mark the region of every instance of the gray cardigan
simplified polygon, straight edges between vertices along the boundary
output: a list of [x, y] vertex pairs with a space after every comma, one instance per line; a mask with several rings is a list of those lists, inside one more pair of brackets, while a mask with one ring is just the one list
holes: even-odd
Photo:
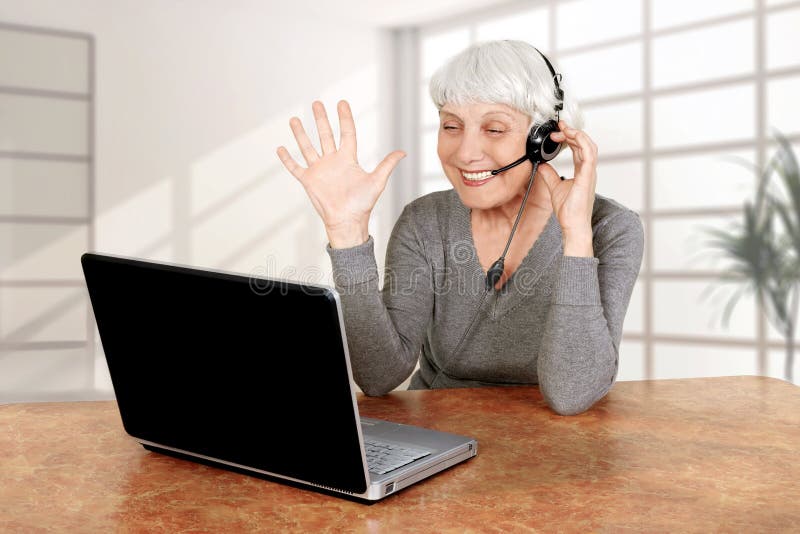
[[[480, 299], [485, 292], [485, 273], [479, 263], [472, 239], [470, 213], [453, 189], [425, 195], [408, 204], [395, 224], [387, 248], [383, 289], [380, 289], [372, 236], [362, 245], [344, 249], [326, 248], [332, 262], [334, 285], [341, 296], [347, 338], [355, 381], [366, 395], [382, 395], [394, 389], [412, 373], [419, 359], [420, 368], [411, 379], [410, 389], [538, 384], [547, 404], [562, 415], [584, 412], [609, 391], [616, 378], [623, 321], [643, 255], [643, 230], [639, 215], [614, 201], [596, 194], [592, 217], [594, 258], [563, 256], [561, 227], [553, 214], [529, 252], [502, 289]], [[480, 304], [480, 310], [457, 354], [453, 353]]]

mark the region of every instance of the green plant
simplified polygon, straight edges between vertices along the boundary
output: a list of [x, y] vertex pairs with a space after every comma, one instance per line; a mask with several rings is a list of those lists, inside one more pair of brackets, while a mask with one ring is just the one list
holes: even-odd
[[[758, 175], [755, 199], [744, 203], [743, 218], [726, 230], [707, 228], [703, 229], [710, 238], [708, 245], [731, 261], [731, 270], [718, 278], [720, 282], [737, 286], [730, 294], [722, 314], [722, 324], [727, 326], [731, 313], [742, 295], [752, 293], [769, 321], [784, 337], [786, 352], [784, 375], [787, 381], [792, 381], [795, 340], [800, 292], [800, 174], [798, 170], [798, 160], [790, 143], [780, 132], [775, 132], [779, 148], [762, 170], [746, 162]], [[773, 180], [776, 174], [779, 180]]]

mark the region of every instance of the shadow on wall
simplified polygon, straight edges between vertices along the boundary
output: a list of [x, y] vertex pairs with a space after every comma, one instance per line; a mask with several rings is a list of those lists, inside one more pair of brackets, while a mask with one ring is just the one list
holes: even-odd
[[[103, 360], [88, 356], [101, 346], [86, 339], [94, 328], [79, 262], [81, 253], [90, 250], [248, 273], [266, 265], [270, 275], [330, 284], [329, 263], [324, 248], [325, 232], [301, 185], [282, 167], [274, 151], [279, 144], [291, 148], [288, 119], [295, 114], [306, 124], [314, 124], [309, 102], [283, 109], [253, 129], [190, 161], [185, 172], [167, 176], [154, 182], [140, 176], [138, 189], [112, 206], [105, 205], [93, 218], [95, 184], [91, 183], [93, 146], [83, 147], [80, 154], [63, 154], [56, 138], [51, 145], [28, 135], [25, 125], [52, 121], [38, 104], [65, 96], [57, 92], [44, 94], [42, 88], [18, 89], [29, 103], [28, 114], [15, 123], [0, 124], [0, 340], [0, 401], [36, 400], [73, 397], [82, 391], [88, 397], [111, 395], [112, 391]], [[378, 112], [370, 87], [375, 86], [376, 65], [361, 66], [325, 89], [319, 99], [361, 98], [354, 109], [359, 130], [359, 152], [366, 166], [376, 160]], [[89, 119], [72, 114], [55, 130], [68, 137], [74, 136], [70, 121], [79, 120], [82, 129]], [[0, 115], [8, 106], [0, 89]], [[92, 98], [90, 89], [83, 88], [83, 99]], [[291, 155], [302, 162], [298, 150]], [[93, 246], [95, 236], [102, 238]]]

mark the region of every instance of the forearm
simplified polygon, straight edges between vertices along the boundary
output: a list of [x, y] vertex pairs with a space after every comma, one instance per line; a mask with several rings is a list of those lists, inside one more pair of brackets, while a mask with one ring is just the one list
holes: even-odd
[[617, 366], [617, 351], [602, 307], [597, 271], [598, 260], [594, 258], [563, 257], [559, 266], [559, 273], [537, 363], [537, 373], [541, 391], [548, 405], [561, 415], [571, 415], [583, 412], [606, 394], [613, 384]]
[[425, 328], [425, 300], [397, 292], [388, 279], [384, 290], [380, 291], [372, 240], [368, 239], [366, 243], [352, 248], [337, 250], [329, 249], [332, 261], [335, 284], [341, 298], [354, 380], [367, 395], [381, 395], [389, 392], [405, 380], [415, 367]]

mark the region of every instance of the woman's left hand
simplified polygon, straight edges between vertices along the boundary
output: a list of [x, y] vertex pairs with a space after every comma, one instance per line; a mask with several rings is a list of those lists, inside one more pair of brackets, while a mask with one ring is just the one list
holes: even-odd
[[553, 167], [546, 163], [541, 163], [538, 169], [546, 184], [549, 191], [553, 209], [562, 229], [565, 255], [582, 256], [593, 256], [591, 218], [595, 197], [597, 154], [597, 146], [585, 132], [569, 127], [565, 121], [561, 120], [557, 123], [561, 131], [551, 133], [551, 140], [558, 142], [565, 142], [572, 152], [574, 165], [574, 178], [562, 180]]

